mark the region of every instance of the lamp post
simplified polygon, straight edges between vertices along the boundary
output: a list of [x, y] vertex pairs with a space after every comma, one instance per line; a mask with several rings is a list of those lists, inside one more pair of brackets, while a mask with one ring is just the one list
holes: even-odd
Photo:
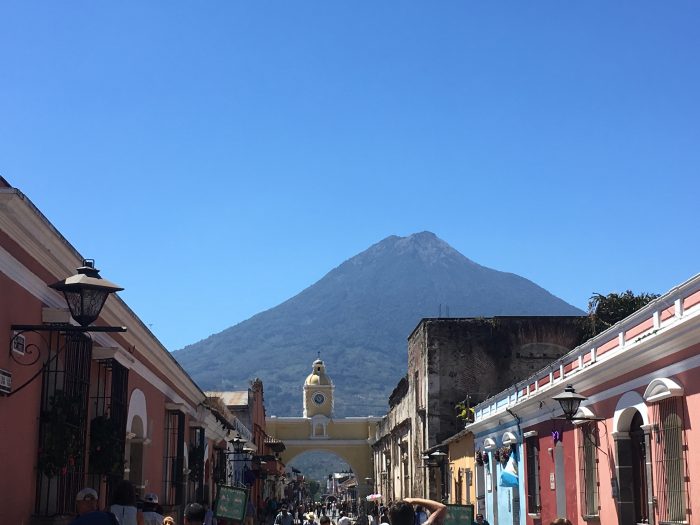
[[[12, 390], [11, 386], [1, 389], [0, 392], [8, 397], [18, 393], [39, 376], [44, 369], [65, 349], [69, 342], [75, 342], [81, 335], [88, 335], [92, 332], [127, 332], [124, 326], [89, 326], [98, 318], [109, 295], [124, 289], [119, 286], [100, 277], [92, 259], [84, 259], [76, 274], [48, 286], [63, 293], [71, 316], [78, 326], [65, 322], [56, 322], [38, 325], [16, 324], [11, 325], [12, 336], [10, 340], [9, 356], [20, 366], [31, 366], [39, 361], [44, 350], [48, 354], [39, 371], [33, 375], [24, 383]], [[39, 342], [26, 343], [25, 338], [33, 333]], [[11, 374], [8, 381], [11, 385]]]
[[[114, 359], [103, 357], [96, 366], [93, 357], [93, 342], [89, 334], [97, 332], [107, 333], [126, 332], [126, 328], [121, 326], [92, 326], [98, 319], [108, 297], [123, 288], [100, 277], [93, 260], [83, 260], [76, 274], [48, 286], [64, 295], [73, 322], [61, 312], [49, 311], [49, 320], [40, 325], [20, 324], [11, 325], [9, 356], [18, 366], [29, 367], [39, 363], [39, 369], [30, 373], [23, 383], [12, 389], [12, 372], [5, 372], [0, 391], [8, 397], [16, 395], [41, 377], [36, 478], [37, 493], [35, 511], [38, 516], [48, 516], [71, 513], [74, 509], [75, 495], [81, 487], [85, 486], [87, 461], [86, 438], [90, 429], [91, 444], [101, 443], [96, 452], [90, 452], [89, 458], [94, 474], [123, 477], [123, 467], [115, 468], [111, 466], [123, 459], [126, 436], [126, 411], [118, 408], [125, 406], [129, 371]], [[100, 381], [105, 381], [108, 373], [112, 387], [106, 402], [89, 425], [88, 401], [93, 390], [100, 391]], [[99, 374], [95, 385], [94, 366], [101, 367], [105, 375]]]
[[82, 266], [78, 268], [76, 274], [49, 286], [63, 293], [71, 313], [72, 318], [82, 327], [87, 327], [98, 318], [108, 296], [112, 293], [123, 290], [123, 288], [100, 277], [99, 272], [95, 267], [94, 260], [90, 259], [85, 259]]
[[560, 404], [565, 419], [572, 422], [577, 421], [602, 421], [604, 418], [586, 416], [576, 416], [582, 402], [588, 399], [588, 398], [577, 393], [571, 384], [568, 384], [563, 393], [551, 398]]
[[[247, 442], [241, 436], [239, 432], [236, 432], [233, 438], [227, 441], [232, 447], [231, 451], [226, 451], [226, 455], [230, 458], [228, 460], [231, 466], [231, 484], [234, 485], [245, 486], [245, 480], [242, 473], [246, 465], [251, 459], [251, 449], [245, 446]], [[244, 463], [243, 469], [237, 468], [236, 464], [242, 462]]]
[[446, 485], [445, 480], [446, 476], [445, 461], [447, 454], [440, 450], [438, 450], [430, 454], [430, 457], [436, 460], [440, 470], [440, 487], [441, 501], [444, 503], [446, 499]]

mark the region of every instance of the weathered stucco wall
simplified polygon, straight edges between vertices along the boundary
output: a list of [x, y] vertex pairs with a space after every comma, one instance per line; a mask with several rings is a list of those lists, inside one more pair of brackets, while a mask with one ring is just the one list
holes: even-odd
[[464, 424], [456, 418], [455, 404], [465, 398], [467, 394], [472, 394], [472, 401], [479, 400], [499, 392], [562, 356], [582, 341], [582, 323], [580, 317], [496, 317], [475, 319], [434, 319], [424, 320], [427, 335], [421, 338], [427, 350], [428, 394], [427, 398], [428, 446], [436, 445], [459, 431]]
[[[421, 457], [424, 451], [439, 444], [462, 429], [465, 423], [457, 418], [455, 405], [469, 395], [473, 404], [506, 388], [563, 355], [582, 341], [582, 317], [496, 317], [492, 318], [440, 319], [423, 319], [408, 339], [408, 360], [407, 385], [399, 384], [391, 396], [389, 412], [379, 425], [375, 451], [397, 449], [396, 428], [409, 427], [411, 436], [409, 448], [411, 479], [411, 495], [437, 497], [434, 487], [427, 487]], [[375, 477], [382, 475], [379, 467], [375, 464]]]

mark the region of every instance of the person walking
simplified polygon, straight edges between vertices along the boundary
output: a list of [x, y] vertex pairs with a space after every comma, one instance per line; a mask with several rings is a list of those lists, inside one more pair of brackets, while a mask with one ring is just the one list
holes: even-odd
[[484, 518], [483, 514], [479, 513], [477, 514], [476, 515], [475, 522], [479, 525], [490, 525], [488, 521], [484, 519]]
[[205, 520], [206, 510], [202, 504], [196, 503], [191, 503], [186, 507], [184, 515], [184, 521], [185, 525], [203, 525]]
[[274, 525], [293, 525], [293, 519], [292, 515], [288, 511], [287, 505], [283, 505], [279, 514], [278, 513], [274, 520]]
[[74, 520], [70, 522], [70, 525], [117, 525], [116, 517], [111, 512], [98, 511], [98, 494], [93, 488], [83, 488], [76, 496], [76, 512], [78, 514]]
[[113, 493], [112, 504], [109, 509], [117, 518], [119, 525], [144, 525], [143, 514], [136, 506], [136, 498], [134, 485], [128, 480], [125, 479], [118, 482]]
[[415, 525], [422, 525], [426, 522], [428, 517], [426, 512], [425, 511], [422, 506], [418, 505], [415, 509], [415, 514], [416, 518]]
[[144, 496], [143, 515], [143, 519], [144, 525], [162, 525], [164, 517], [161, 509], [159, 505], [159, 497], [154, 493], [149, 493]]

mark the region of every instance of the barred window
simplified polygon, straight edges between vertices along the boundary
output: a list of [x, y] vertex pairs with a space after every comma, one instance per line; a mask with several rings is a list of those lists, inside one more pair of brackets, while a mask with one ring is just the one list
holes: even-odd
[[183, 474], [184, 464], [184, 414], [176, 410], [167, 410], [165, 420], [165, 434], [163, 486], [162, 492], [165, 503], [169, 505], [179, 505], [184, 503], [184, 478]]
[[593, 421], [580, 425], [579, 456], [580, 492], [581, 513], [583, 517], [594, 517], [599, 515], [599, 488], [598, 455], [599, 438], [597, 425]]
[[540, 512], [540, 496], [539, 473], [539, 442], [537, 436], [533, 436], [526, 439], [526, 460], [527, 482], [527, 512], [530, 514], [536, 514]]
[[654, 432], [653, 455], [655, 466], [659, 519], [660, 523], [681, 523], [687, 521], [688, 497], [688, 483], [686, 461], [687, 444], [685, 440], [684, 409], [683, 397], [672, 397], [654, 404], [652, 409], [654, 420]]

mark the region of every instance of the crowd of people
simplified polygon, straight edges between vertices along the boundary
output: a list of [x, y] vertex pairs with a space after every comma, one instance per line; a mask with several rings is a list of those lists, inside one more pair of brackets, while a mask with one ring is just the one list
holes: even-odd
[[181, 522], [174, 516], [165, 514], [160, 504], [157, 494], [149, 493], [145, 495], [142, 502], [137, 502], [135, 486], [127, 480], [121, 480], [116, 486], [113, 492], [110, 505], [104, 510], [99, 510], [99, 502], [97, 490], [88, 487], [80, 490], [76, 496], [76, 517], [69, 525], [216, 525], [213, 513], [207, 506], [197, 503], [191, 503], [186, 507]]
[[[249, 500], [243, 525], [441, 525], [447, 512], [447, 507], [443, 504], [432, 500], [417, 498], [408, 498], [386, 505], [376, 503], [368, 510], [361, 508], [354, 520], [350, 517], [356, 509], [345, 502], [292, 502], [268, 498], [257, 510]], [[157, 495], [153, 493], [146, 494], [142, 502], [137, 503], [135, 487], [128, 480], [122, 480], [116, 485], [109, 507], [103, 511], [99, 509], [98, 493], [92, 488], [84, 488], [76, 495], [76, 509], [77, 515], [70, 525], [218, 525], [212, 511], [208, 506], [197, 503], [187, 505], [181, 522], [174, 516], [164, 514]], [[475, 525], [491, 525], [484, 518], [483, 514], [477, 513], [475, 517]], [[558, 518], [549, 525], [572, 525], [567, 518]]]
[[[313, 502], [300, 503], [278, 502], [274, 500], [267, 500], [264, 505], [259, 511], [259, 525], [354, 525], [401, 525], [439, 525], [444, 517], [445, 506], [434, 501], [413, 498], [385, 506], [376, 502], [368, 511], [361, 507], [359, 511], [349, 503], [329, 501], [325, 503]], [[396, 515], [397, 522], [392, 521], [392, 512], [396, 509], [404, 509]], [[412, 517], [410, 523], [406, 522], [409, 506]]]

